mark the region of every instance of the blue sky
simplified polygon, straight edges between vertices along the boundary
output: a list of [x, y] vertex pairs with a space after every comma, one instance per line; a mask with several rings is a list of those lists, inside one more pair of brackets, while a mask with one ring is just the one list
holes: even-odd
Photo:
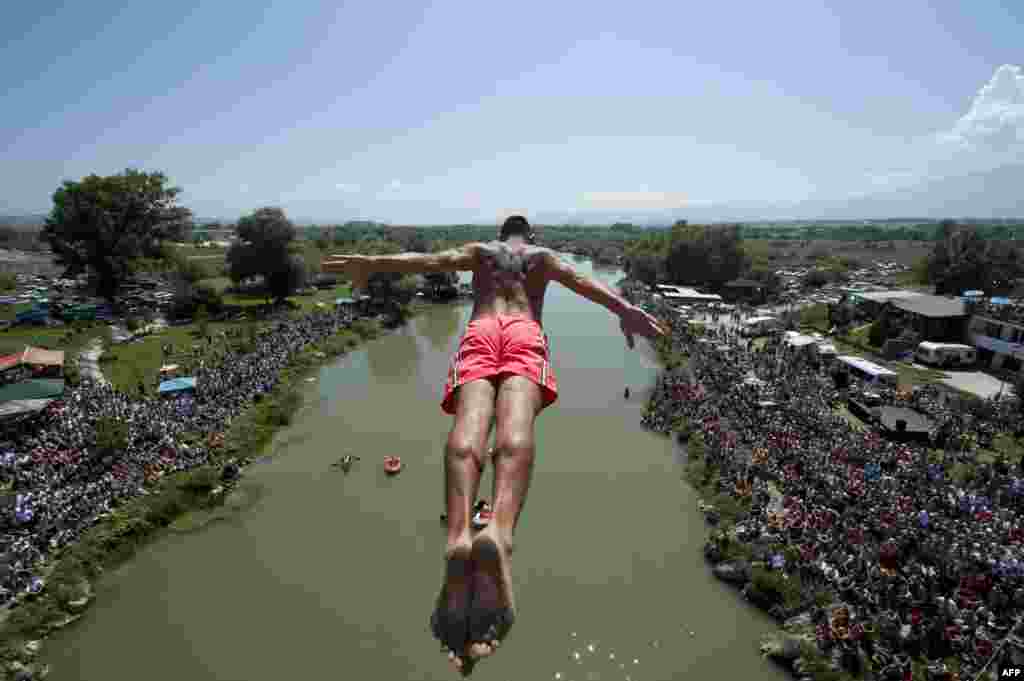
[[19, 3], [7, 8], [0, 30], [0, 212], [46, 212], [60, 180], [136, 168], [165, 171], [197, 215], [232, 218], [264, 205], [281, 205], [294, 219], [328, 221], [366, 218], [413, 224], [468, 221], [493, 222], [509, 212], [632, 210], [735, 202], [840, 198], [1024, 160], [1024, 4], [1013, 0], [784, 2], [536, 2], [334, 3], [308, 2], [113, 3], [97, 0], [91, 3]]

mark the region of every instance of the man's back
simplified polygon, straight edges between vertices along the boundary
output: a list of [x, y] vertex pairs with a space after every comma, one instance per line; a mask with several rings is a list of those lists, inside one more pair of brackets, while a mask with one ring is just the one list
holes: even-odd
[[521, 314], [541, 323], [543, 302], [549, 278], [547, 259], [554, 255], [550, 250], [532, 245], [521, 239], [512, 236], [507, 242], [497, 241], [477, 245], [475, 264], [473, 272], [474, 306], [472, 319], [495, 315]]

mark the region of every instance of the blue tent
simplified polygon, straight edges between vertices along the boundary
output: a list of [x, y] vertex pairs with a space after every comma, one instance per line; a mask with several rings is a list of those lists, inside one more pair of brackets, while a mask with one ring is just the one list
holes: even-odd
[[190, 390], [194, 390], [196, 386], [196, 379], [193, 377], [183, 377], [161, 382], [159, 386], [159, 394], [165, 394]]
[[994, 297], [989, 301], [993, 304], [998, 305], [1006, 305], [1010, 304], [1009, 298], [1003, 297]]

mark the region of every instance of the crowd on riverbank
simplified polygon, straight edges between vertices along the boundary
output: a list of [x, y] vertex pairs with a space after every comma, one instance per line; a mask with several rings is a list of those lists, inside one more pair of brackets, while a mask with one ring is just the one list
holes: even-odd
[[[1021, 420], [1014, 400], [974, 404], [973, 413], [946, 399], [946, 394], [930, 386], [911, 391], [878, 391], [884, 403], [911, 408], [928, 416], [936, 426], [930, 446], [888, 441], [872, 428], [860, 426], [839, 411], [843, 391], [828, 365], [784, 349], [777, 341], [754, 345], [736, 337], [732, 330], [714, 326], [696, 336], [686, 322], [665, 314], [672, 327], [671, 352], [687, 355], [686, 366], [663, 373], [647, 407], [643, 422], [654, 431], [696, 436], [703, 460], [690, 462], [706, 495], [736, 511], [713, 532], [705, 550], [720, 577], [744, 586], [744, 593], [782, 619], [800, 615], [808, 627], [817, 661], [858, 676], [871, 669], [876, 678], [910, 679], [912, 667], [925, 668], [929, 679], [973, 678], [1013, 632], [1024, 611], [1024, 466], [999, 458], [983, 462], [976, 451], [998, 432], [1020, 433]], [[792, 646], [788, 658], [803, 660], [797, 667], [808, 673], [808, 652]], [[713, 521], [722, 509], [707, 508]], [[864, 388], [854, 378], [847, 389]]]
[[[0, 484], [7, 488], [0, 511], [0, 608], [10, 603], [19, 592], [37, 592], [46, 587], [39, 571], [47, 555], [73, 542], [100, 517], [128, 499], [146, 493], [146, 483], [173, 472], [190, 469], [211, 461], [211, 450], [233, 419], [255, 399], [273, 390], [292, 357], [312, 343], [319, 342], [352, 324], [351, 314], [339, 311], [320, 311], [296, 320], [282, 321], [257, 335], [252, 346], [240, 349], [226, 342], [195, 373], [197, 384], [194, 394], [173, 399], [136, 397], [88, 380], [67, 389], [63, 397], [32, 418], [0, 427]], [[103, 417], [114, 417], [127, 425], [127, 447], [114, 455], [104, 455], [96, 446], [96, 423]]]

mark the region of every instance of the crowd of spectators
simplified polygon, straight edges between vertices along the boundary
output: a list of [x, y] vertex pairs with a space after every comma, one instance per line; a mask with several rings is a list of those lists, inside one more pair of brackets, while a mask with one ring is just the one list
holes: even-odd
[[[17, 422], [0, 424], [0, 488], [7, 491], [0, 496], [0, 608], [10, 603], [19, 593], [40, 591], [46, 586], [39, 573], [47, 555], [73, 542], [107, 512], [129, 499], [146, 492], [146, 484], [170, 473], [190, 469], [211, 461], [211, 449], [229, 425], [251, 402], [274, 389], [285, 366], [296, 353], [350, 325], [352, 318], [347, 312], [320, 311], [299, 320], [280, 321], [256, 336], [247, 348], [225, 336], [222, 346], [198, 364], [195, 393], [162, 398], [130, 395], [89, 379], [67, 389], [61, 399], [50, 403], [42, 412]], [[96, 423], [107, 416], [127, 425], [127, 448], [112, 453], [98, 446]]]
[[[978, 401], [970, 408], [934, 386], [887, 390], [865, 385], [813, 355], [785, 348], [778, 338], [752, 344], [727, 327], [711, 325], [700, 331], [665, 310], [671, 328], [671, 352], [687, 356], [685, 364], [662, 374], [644, 413], [647, 427], [691, 442], [691, 456], [702, 456], [703, 481], [712, 495], [731, 499], [738, 512], [714, 530], [705, 551], [712, 562], [735, 561], [750, 586], [754, 569], [797, 592], [793, 598], [760, 601], [783, 620], [801, 613], [815, 629], [818, 652], [854, 675], [871, 666], [878, 678], [911, 679], [912, 662], [926, 666], [930, 679], [974, 678], [1004, 641], [1017, 652], [1016, 629], [1024, 610], [1024, 464], [986, 450], [1000, 432], [1011, 441], [1022, 433], [1017, 400]], [[932, 421], [931, 441], [927, 445], [892, 441], [842, 410], [845, 396], [870, 389], [886, 404], [914, 409]], [[707, 506], [713, 523], [717, 512]]]

